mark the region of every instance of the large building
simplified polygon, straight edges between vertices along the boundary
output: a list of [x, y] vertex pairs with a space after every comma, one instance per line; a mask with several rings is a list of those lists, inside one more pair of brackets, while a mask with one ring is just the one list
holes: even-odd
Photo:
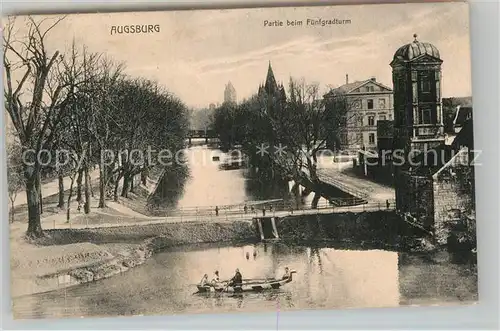
[[377, 151], [377, 121], [393, 120], [393, 92], [390, 88], [379, 82], [373, 77], [366, 80], [349, 83], [348, 76], [346, 74], [346, 84], [332, 90], [323, 97], [330, 98], [340, 95], [344, 96], [347, 100], [348, 110], [347, 110], [345, 127], [343, 131], [340, 135], [340, 149], [346, 150], [354, 152], [360, 149], [364, 149], [373, 151]]
[[230, 103], [235, 104], [237, 101], [236, 91], [234, 87], [231, 82], [228, 82], [228, 84], [226, 84], [224, 92], [224, 103]]

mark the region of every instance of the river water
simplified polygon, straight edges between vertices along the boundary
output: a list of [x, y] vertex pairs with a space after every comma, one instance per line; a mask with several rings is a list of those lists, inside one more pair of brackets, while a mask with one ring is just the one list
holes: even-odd
[[[466, 263], [454, 261], [454, 257], [444, 253], [437, 259], [405, 253], [380, 250], [348, 250], [340, 245], [334, 247], [323, 247], [288, 245], [281, 243], [260, 243], [239, 246], [209, 245], [186, 246], [154, 255], [142, 265], [108, 279], [42, 294], [31, 295], [14, 299], [12, 307], [17, 318], [51, 318], [59, 317], [132, 315], [266, 311], [294, 309], [322, 309], [374, 307], [390, 307], [412, 304], [428, 304], [476, 300], [477, 278]], [[219, 162], [212, 161], [212, 156], [226, 157], [222, 152], [199, 145], [188, 150], [189, 168], [189, 178], [177, 185], [173, 185], [172, 204], [176, 208], [199, 206], [231, 205], [263, 200], [288, 197], [287, 190], [254, 183], [244, 175], [244, 170], [219, 170]], [[196, 286], [205, 272], [212, 276], [213, 270], [219, 270], [222, 279], [230, 279], [236, 267], [240, 269], [244, 278], [260, 278], [281, 276], [285, 265], [297, 271], [292, 282], [277, 290], [260, 293], [247, 293], [238, 296], [206, 294], [194, 294]]]
[[[60, 317], [133, 315], [267, 311], [298, 309], [317, 309], [387, 307], [412, 304], [428, 304], [471, 301], [476, 299], [476, 279], [465, 264], [449, 263], [449, 256], [444, 256], [444, 263], [435, 263], [417, 255], [379, 250], [345, 250], [341, 248], [290, 246], [278, 243], [272, 244], [258, 244], [228, 247], [213, 245], [204, 245], [179, 247], [175, 250], [154, 255], [143, 265], [107, 279], [70, 288], [14, 299], [14, 311], [17, 318], [53, 318]], [[240, 269], [244, 278], [259, 278], [281, 276], [285, 265], [298, 272], [293, 275], [293, 281], [280, 289], [259, 293], [246, 293], [242, 295], [218, 294], [195, 294], [196, 286], [204, 273], [211, 274], [215, 269], [219, 270], [222, 279], [230, 278], [236, 267]]]
[[[164, 181], [159, 184], [164, 186], [162, 197], [170, 210], [177, 210], [193, 208], [203, 208], [219, 206], [250, 205], [273, 200], [290, 201], [296, 202], [294, 197], [289, 193], [293, 183], [274, 183], [267, 180], [259, 180], [254, 177], [250, 177], [245, 169], [222, 170], [220, 167], [223, 162], [231, 157], [230, 153], [225, 153], [218, 149], [210, 148], [205, 145], [189, 147], [183, 153], [188, 170], [186, 177], [175, 173], [167, 175]], [[319, 167], [335, 166], [331, 157], [319, 158]], [[311, 194], [298, 201], [303, 206], [309, 206], [315, 194]], [[321, 197], [320, 204], [327, 204], [326, 200]]]

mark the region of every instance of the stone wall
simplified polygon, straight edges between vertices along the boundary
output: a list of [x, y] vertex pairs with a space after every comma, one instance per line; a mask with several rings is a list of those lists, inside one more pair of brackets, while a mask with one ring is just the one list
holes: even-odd
[[397, 189], [396, 190], [396, 208], [404, 213], [409, 213], [422, 226], [427, 229], [431, 229], [434, 222], [434, 198], [432, 177], [428, 176], [415, 176], [408, 172], [400, 172], [396, 182]]
[[473, 212], [474, 208], [474, 168], [459, 160], [456, 162], [450, 162], [434, 176], [433, 188], [434, 194], [434, 210], [435, 230], [436, 238], [439, 243], [445, 243], [449, 232], [465, 215]]
[[369, 249], [416, 249], [418, 245], [418, 239], [426, 235], [421, 230], [406, 223], [401, 216], [397, 215], [394, 211], [376, 211], [374, 212], [352, 213], [336, 213], [328, 214], [288, 216], [277, 220], [277, 227], [280, 238], [285, 241], [306, 242], [318, 242], [327, 241], [331, 243], [338, 243], [341, 247], [357, 249], [362, 248]]

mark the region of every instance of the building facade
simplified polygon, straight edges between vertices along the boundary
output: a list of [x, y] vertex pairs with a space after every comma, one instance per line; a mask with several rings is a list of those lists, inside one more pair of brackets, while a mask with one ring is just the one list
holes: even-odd
[[327, 93], [324, 97], [329, 98], [338, 95], [342, 95], [346, 97], [348, 108], [346, 115], [345, 127], [343, 131], [340, 135], [340, 149], [354, 152], [360, 149], [365, 149], [371, 151], [376, 152], [377, 148], [377, 121], [393, 121], [393, 93], [392, 89], [378, 82], [375, 78], [349, 83], [347, 74], [345, 84]]

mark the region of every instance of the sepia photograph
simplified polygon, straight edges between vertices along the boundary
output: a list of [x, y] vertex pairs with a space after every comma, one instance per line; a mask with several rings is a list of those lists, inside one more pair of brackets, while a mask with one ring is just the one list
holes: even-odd
[[469, 18], [469, 4], [461, 2], [186, 10], [8, 16], [3, 18], [3, 70], [8, 193], [11, 299], [15, 319], [235, 313], [417, 306], [471, 305], [478, 301], [476, 230], [475, 171], [481, 168], [481, 151], [474, 149]]

